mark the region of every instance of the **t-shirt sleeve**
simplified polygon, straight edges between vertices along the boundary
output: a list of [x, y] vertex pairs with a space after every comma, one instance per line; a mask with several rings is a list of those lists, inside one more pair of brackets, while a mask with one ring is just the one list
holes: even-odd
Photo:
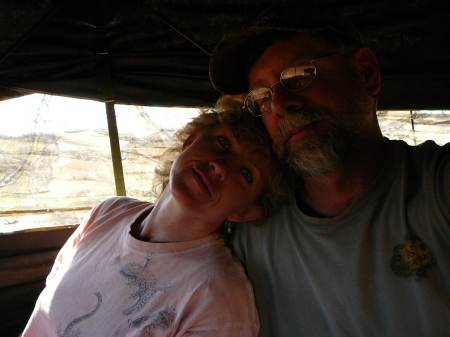
[[211, 337], [240, 336], [247, 337], [258, 336], [260, 324], [251, 284], [246, 276], [242, 267], [235, 258], [231, 257], [231, 252], [227, 251], [220, 263], [218, 259], [211, 259], [209, 263], [202, 264], [202, 276], [192, 281], [192, 285], [187, 287], [193, 291], [184, 299], [186, 303], [181, 305], [185, 308], [184, 328], [182, 336]]
[[198, 321], [187, 331], [182, 335], [192, 337], [228, 337], [226, 336], [254, 337], [258, 336], [260, 325], [256, 309], [253, 298], [253, 295], [249, 296], [238, 290], [223, 296], [212, 297], [210, 300], [204, 298], [206, 303], [198, 308], [197, 312], [193, 316], [198, 318]]
[[76, 246], [80, 241], [88, 226], [90, 217], [92, 213], [95, 208], [87, 213], [82, 221], [76, 230], [72, 234], [63, 246], [57, 255], [51, 271], [47, 277], [47, 283], [54, 278], [64, 261], [66, 257]]
[[117, 203], [121, 201], [119, 198], [114, 197], [106, 200], [95, 206], [86, 214], [78, 227], [72, 234], [66, 242], [58, 253], [52, 268], [47, 278], [47, 283], [55, 277], [58, 272], [65, 261], [67, 256], [71, 255], [71, 251], [75, 248], [89, 229], [91, 224], [99, 217], [106, 212]]

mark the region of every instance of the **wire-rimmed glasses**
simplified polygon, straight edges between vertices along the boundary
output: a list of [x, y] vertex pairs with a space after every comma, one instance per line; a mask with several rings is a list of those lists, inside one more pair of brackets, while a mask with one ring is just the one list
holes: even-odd
[[276, 84], [281, 83], [287, 90], [294, 91], [300, 91], [309, 85], [316, 77], [317, 70], [314, 62], [321, 59], [339, 54], [338, 53], [334, 53], [312, 59], [297, 59], [285, 67], [280, 76], [280, 80], [269, 87], [265, 86], [259, 87], [249, 92], [244, 101], [244, 107], [253, 115], [257, 117], [261, 116], [267, 113], [271, 110], [271, 106], [273, 93], [272, 89]]

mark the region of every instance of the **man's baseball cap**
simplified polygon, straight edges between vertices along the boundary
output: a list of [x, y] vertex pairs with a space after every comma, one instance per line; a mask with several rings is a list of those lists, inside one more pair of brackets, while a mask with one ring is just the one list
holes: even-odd
[[[364, 42], [362, 37], [356, 27], [340, 13], [323, 11], [297, 1], [285, 3], [280, 3], [263, 11], [258, 18], [255, 24], [239, 32], [227, 36], [218, 43], [214, 50], [210, 60], [209, 72], [211, 83], [220, 93], [232, 95], [248, 92], [248, 74], [251, 67], [257, 59], [269, 45], [264, 44], [268, 36], [278, 32], [293, 33], [327, 31], [333, 31], [347, 38], [355, 41], [363, 46]], [[253, 59], [249, 60], [251, 55]]]

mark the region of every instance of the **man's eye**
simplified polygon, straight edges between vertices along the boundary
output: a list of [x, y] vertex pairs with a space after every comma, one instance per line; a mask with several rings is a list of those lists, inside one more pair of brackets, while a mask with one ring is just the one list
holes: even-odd
[[244, 178], [247, 182], [251, 184], [252, 182], [253, 184], [253, 176], [252, 174], [248, 169], [244, 168], [243, 167], [242, 171], [241, 171]]
[[255, 105], [260, 106], [262, 106], [267, 103], [266, 102], [270, 100], [271, 98], [270, 96], [267, 96], [263, 97], [255, 101]]
[[256, 102], [255, 103], [255, 107], [259, 109], [261, 112], [267, 110], [271, 105], [271, 101], [270, 97], [266, 97], [266, 98], [259, 100]]
[[231, 146], [229, 140], [223, 136], [217, 136], [218, 143], [225, 149], [229, 150]]

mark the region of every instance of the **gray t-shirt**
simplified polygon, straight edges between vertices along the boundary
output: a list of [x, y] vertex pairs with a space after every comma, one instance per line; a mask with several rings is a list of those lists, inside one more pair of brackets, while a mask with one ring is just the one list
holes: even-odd
[[418, 146], [412, 147], [401, 141], [387, 141], [388, 151], [386, 162], [379, 176], [354, 204], [338, 217], [322, 219], [308, 216], [301, 212], [294, 202], [286, 205], [261, 227], [239, 226], [233, 243], [235, 253], [243, 263], [254, 288], [261, 325], [260, 337], [367, 336], [419, 336], [450, 337], [450, 144], [441, 147], [430, 141]]

